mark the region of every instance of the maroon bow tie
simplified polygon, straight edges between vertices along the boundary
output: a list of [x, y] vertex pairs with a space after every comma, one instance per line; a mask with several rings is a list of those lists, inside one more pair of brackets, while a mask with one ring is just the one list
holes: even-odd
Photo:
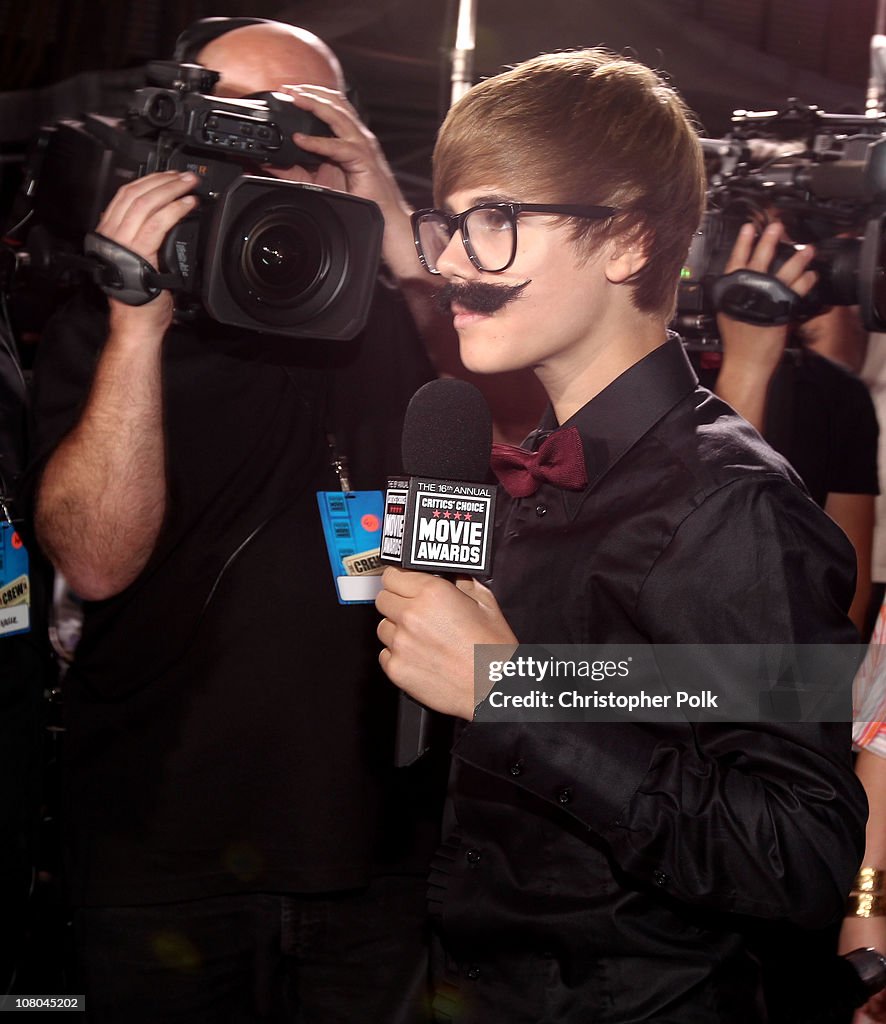
[[492, 444], [491, 466], [505, 490], [513, 497], [525, 497], [534, 493], [543, 481], [568, 490], [580, 490], [587, 486], [588, 480], [581, 439], [577, 428], [569, 427], [550, 434], [535, 452], [518, 447], [497, 443]]

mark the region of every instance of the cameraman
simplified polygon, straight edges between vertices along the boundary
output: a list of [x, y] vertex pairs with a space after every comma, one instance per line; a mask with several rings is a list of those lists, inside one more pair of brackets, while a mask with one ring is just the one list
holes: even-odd
[[[849, 613], [860, 632], [864, 629], [871, 592], [871, 561], [875, 496], [878, 492], [876, 459], [878, 428], [872, 400], [864, 383], [847, 367], [826, 356], [831, 352], [847, 353], [864, 345], [864, 334], [856, 308], [837, 306], [802, 324], [763, 327], [745, 323], [721, 313], [716, 318], [723, 351], [722, 362], [714, 381], [701, 377], [752, 424], [797, 470], [812, 496], [845, 532], [855, 547], [858, 571], [855, 598]], [[784, 225], [774, 220], [758, 234], [752, 222], [741, 228], [724, 272], [728, 273], [745, 268], [773, 276], [801, 296], [807, 296], [816, 282], [816, 273], [809, 268], [816, 252], [811, 245], [800, 249], [775, 270], [771, 269], [778, 245], [786, 239]], [[859, 364], [863, 356], [863, 349], [857, 355]]]
[[[333, 343], [245, 334], [213, 323], [177, 323], [170, 293], [135, 308], [86, 289], [47, 327], [35, 372], [35, 527], [40, 544], [85, 604], [83, 633], [66, 680], [66, 852], [82, 983], [91, 1020], [137, 1022], [281, 1021], [410, 1023], [418, 1019], [424, 960], [424, 878], [439, 819], [439, 764], [392, 769], [395, 694], [377, 669], [373, 606], [338, 604], [318, 515], [317, 492], [345, 490], [343, 458], [354, 489], [379, 488], [398, 461], [402, 414], [411, 393], [432, 374], [401, 293], [380, 280], [366, 329], [354, 341]], [[200, 51], [198, 60], [221, 72], [221, 88], [230, 95], [282, 88], [333, 128], [334, 137], [297, 139], [325, 160], [313, 175], [294, 167], [285, 176], [335, 186], [379, 202], [386, 219], [384, 257], [392, 274], [418, 273], [404, 203], [376, 142], [342, 95], [342, 73], [331, 51], [312, 34], [277, 23], [238, 24]], [[163, 236], [196, 205], [194, 175], [163, 171], [120, 188], [96, 229], [155, 265]]]

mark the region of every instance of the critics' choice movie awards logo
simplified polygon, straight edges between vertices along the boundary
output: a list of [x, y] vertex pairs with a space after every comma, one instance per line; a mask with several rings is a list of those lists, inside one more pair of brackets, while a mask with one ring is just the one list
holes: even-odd
[[406, 481], [390, 481], [386, 497], [385, 522], [381, 552], [382, 560], [397, 563], [407, 568], [479, 574], [488, 571], [491, 533], [494, 511], [494, 488], [483, 484], [474, 485], [422, 479], [414, 479]]
[[443, 497], [433, 493], [419, 491], [412, 540], [412, 561], [418, 564], [434, 564], [441, 562], [478, 569], [483, 566], [489, 507], [485, 498]]

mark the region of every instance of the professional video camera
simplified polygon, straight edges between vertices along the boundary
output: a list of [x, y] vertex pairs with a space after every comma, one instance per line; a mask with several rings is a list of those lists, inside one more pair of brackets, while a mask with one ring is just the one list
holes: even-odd
[[[718, 310], [745, 322], [769, 325], [805, 320], [834, 305], [858, 305], [867, 330], [886, 330], [886, 226], [886, 117], [830, 114], [792, 100], [783, 112], [735, 112], [732, 130], [724, 139], [701, 139], [709, 181], [707, 209], [692, 244], [678, 290], [677, 314], [674, 325], [691, 347], [717, 346], [715, 315]], [[816, 255], [812, 265], [819, 282], [804, 300], [772, 276], [743, 269], [724, 276], [727, 260], [741, 225], [749, 220], [764, 225], [773, 213], [784, 223], [793, 244], [815, 244]], [[781, 244], [774, 270], [796, 250], [793, 245]]]
[[[28, 230], [16, 262], [38, 273], [90, 275], [110, 294], [133, 305], [151, 300], [162, 287], [174, 291], [179, 320], [207, 315], [220, 323], [267, 333], [329, 339], [352, 338], [365, 323], [377, 272], [384, 223], [376, 204], [338, 191], [256, 175], [262, 165], [316, 167], [318, 158], [293, 144], [293, 131], [329, 136], [327, 125], [296, 107], [285, 93], [262, 93], [242, 99], [225, 99], [211, 95], [220, 74], [195, 65], [155, 62], [147, 65], [147, 87], [135, 90], [124, 119], [93, 114], [51, 125], [41, 132], [28, 167], [24, 189], [29, 201]], [[160, 274], [134, 253], [93, 232], [105, 207], [122, 183], [167, 168], [197, 173], [200, 206], [170, 231], [162, 246]]]

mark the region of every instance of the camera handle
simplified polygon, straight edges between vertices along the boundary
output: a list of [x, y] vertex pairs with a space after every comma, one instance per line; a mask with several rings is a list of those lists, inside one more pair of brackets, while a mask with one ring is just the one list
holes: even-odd
[[182, 280], [179, 275], [158, 273], [150, 264], [135, 252], [96, 232], [85, 235], [84, 252], [99, 265], [97, 283], [107, 295], [129, 305], [136, 306], [145, 304], [156, 298], [162, 290], [182, 286]]
[[760, 326], [784, 325], [793, 321], [807, 319], [816, 312], [806, 307], [803, 298], [775, 277], [754, 271], [742, 269], [720, 277], [713, 283], [711, 294], [715, 309], [739, 321]]

